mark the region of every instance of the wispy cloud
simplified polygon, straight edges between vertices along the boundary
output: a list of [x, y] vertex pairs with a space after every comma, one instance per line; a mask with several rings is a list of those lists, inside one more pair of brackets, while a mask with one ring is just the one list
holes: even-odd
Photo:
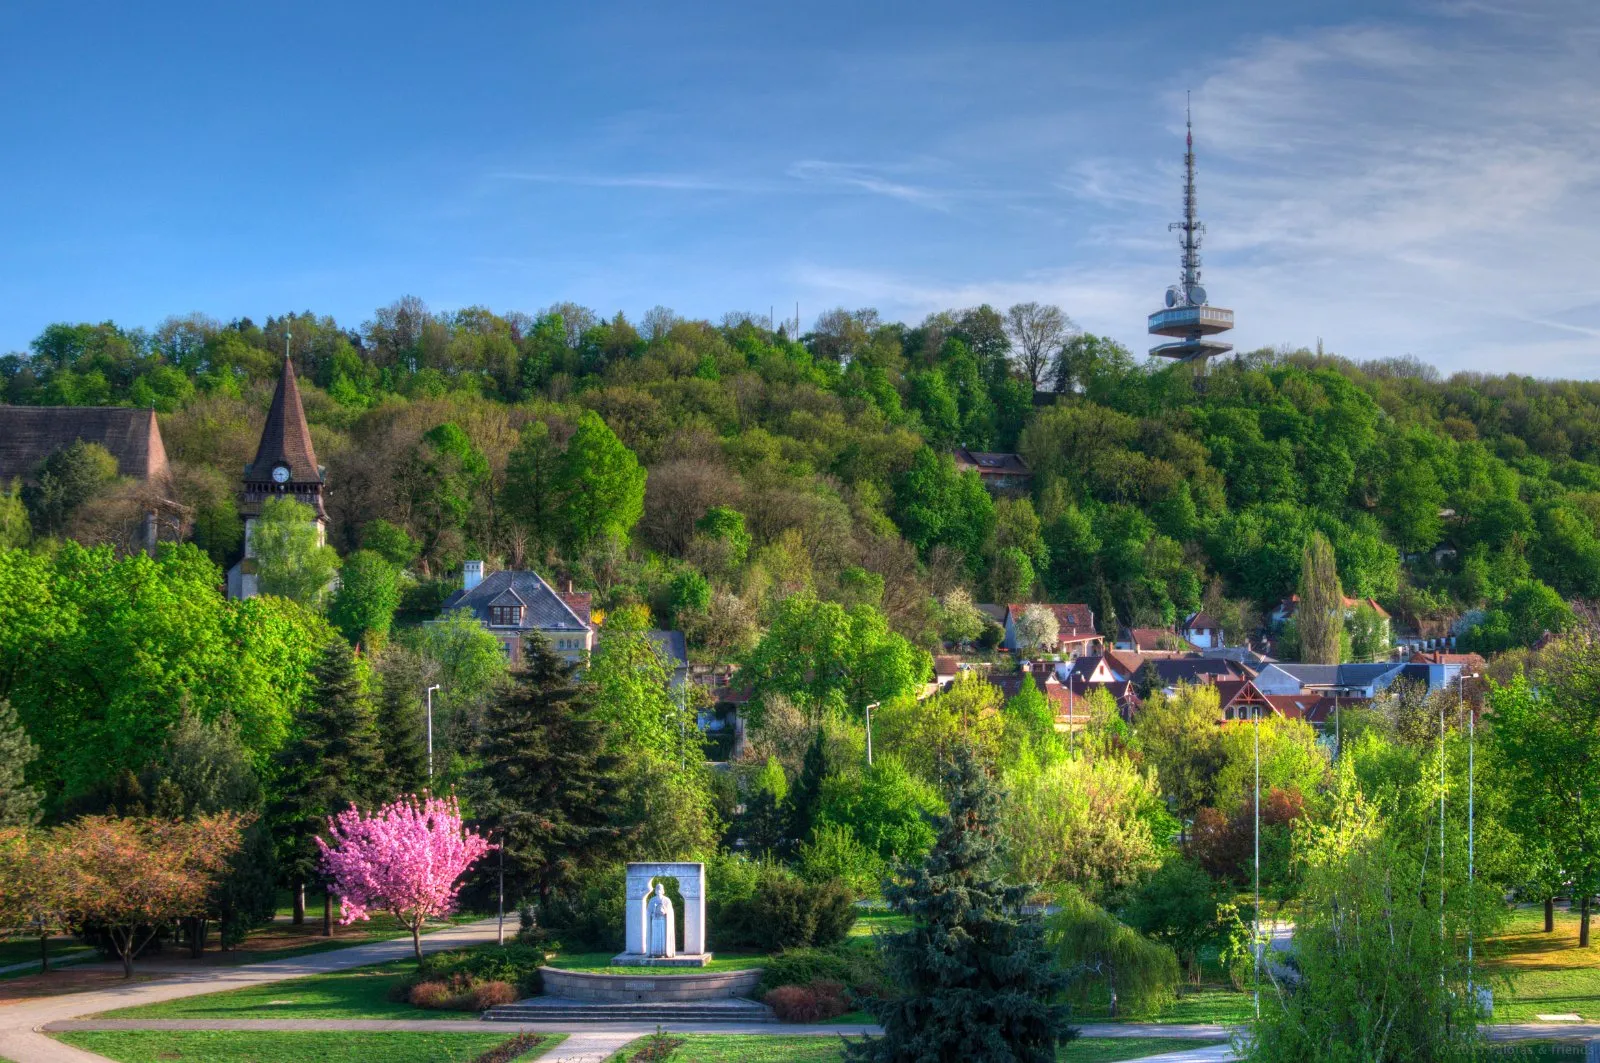
[[949, 211], [954, 196], [951, 192], [908, 183], [903, 180], [888, 176], [883, 170], [863, 165], [810, 159], [796, 162], [788, 168], [789, 175], [801, 181], [823, 186], [865, 192], [940, 211]]

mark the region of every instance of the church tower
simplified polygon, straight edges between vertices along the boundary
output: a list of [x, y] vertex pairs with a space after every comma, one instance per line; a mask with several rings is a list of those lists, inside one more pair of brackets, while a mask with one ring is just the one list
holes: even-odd
[[228, 572], [228, 596], [234, 598], [248, 598], [258, 593], [252, 537], [255, 522], [268, 498], [288, 497], [312, 509], [320, 542], [324, 537], [327, 516], [324, 504], [325, 470], [318, 464], [303, 409], [292, 361], [286, 357], [254, 460], [244, 470], [238, 510], [245, 521], [245, 557]]

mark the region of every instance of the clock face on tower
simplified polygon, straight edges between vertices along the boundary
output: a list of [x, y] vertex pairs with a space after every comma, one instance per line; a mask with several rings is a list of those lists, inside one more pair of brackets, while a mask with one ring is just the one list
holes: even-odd
[[290, 477], [290, 470], [288, 466], [280, 464], [274, 466], [271, 473], [273, 481], [279, 484], [287, 483]]

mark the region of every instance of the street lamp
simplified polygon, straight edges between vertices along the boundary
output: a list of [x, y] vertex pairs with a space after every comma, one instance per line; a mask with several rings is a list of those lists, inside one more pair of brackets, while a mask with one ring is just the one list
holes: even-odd
[[433, 685], [428, 687], [426, 691], [427, 703], [427, 741], [428, 763], [428, 776], [430, 784], [430, 790], [434, 771], [433, 744], [433, 711], [432, 706], [433, 692], [440, 689], [440, 685]]
[[[1468, 853], [1468, 888], [1469, 912], [1467, 946], [1468, 982], [1469, 992], [1473, 989], [1473, 936], [1472, 917], [1475, 911], [1475, 899], [1473, 894], [1474, 878], [1474, 814], [1475, 736], [1475, 710], [1467, 715], [1469, 734]], [[1458, 675], [1458, 714], [1464, 707], [1464, 681], [1469, 678], [1480, 678], [1479, 673], [1466, 673], [1464, 671]]]
[[866, 749], [867, 766], [871, 767], [873, 763], [872, 740], [871, 709], [881, 706], [881, 702], [874, 702], [865, 705]]
[[1253, 948], [1255, 963], [1254, 1007], [1256, 1020], [1260, 1018], [1260, 979], [1263, 945], [1260, 933], [1260, 756], [1260, 726], [1261, 706], [1253, 705], [1255, 773], [1254, 808], [1254, 937]]

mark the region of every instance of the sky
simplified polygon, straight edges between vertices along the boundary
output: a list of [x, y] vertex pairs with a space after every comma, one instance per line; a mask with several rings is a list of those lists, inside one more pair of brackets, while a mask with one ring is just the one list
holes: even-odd
[[567, 300], [636, 318], [655, 304], [715, 321], [731, 310], [803, 319], [840, 305], [914, 323], [933, 310], [1034, 300], [1059, 304], [1081, 328], [1146, 350], [1145, 320], [1177, 277], [1185, 94], [1192, 94], [1206, 285], [1213, 304], [1234, 308], [1236, 348], [1317, 346], [1356, 359], [1410, 356], [1452, 370], [1600, 379], [1600, 7], [1590, 0], [1087, 2], [753, 3], [420, 3], [126, 4], [0, 0], [0, 353], [24, 348], [51, 321], [108, 321], [150, 328], [168, 316], [200, 312], [222, 320], [311, 309], [353, 327], [407, 293], [441, 312], [473, 305], [531, 312]]

